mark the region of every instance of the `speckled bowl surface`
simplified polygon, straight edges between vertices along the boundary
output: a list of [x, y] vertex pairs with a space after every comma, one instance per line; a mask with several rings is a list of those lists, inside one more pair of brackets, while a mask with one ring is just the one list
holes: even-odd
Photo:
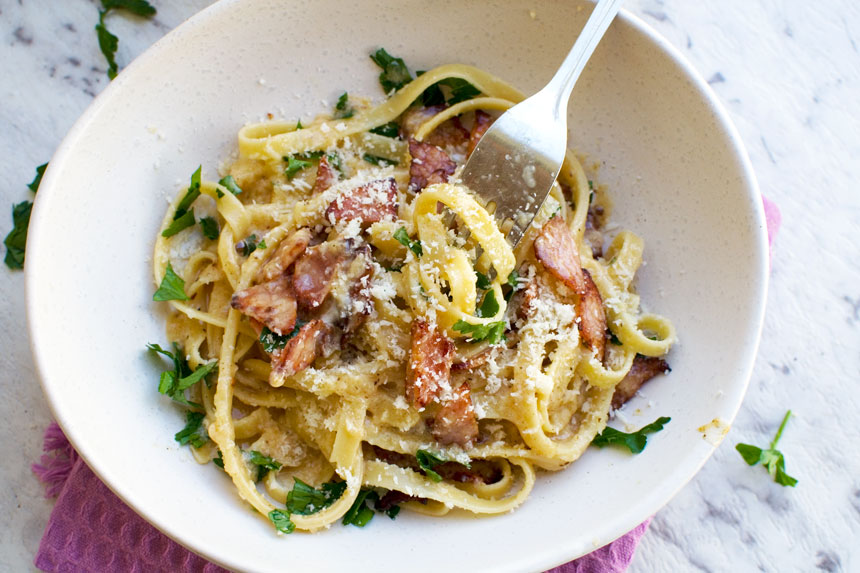
[[591, 450], [563, 472], [541, 475], [530, 499], [515, 512], [492, 518], [400, 516], [396, 521], [378, 518], [364, 529], [337, 526], [315, 535], [278, 536], [238, 498], [224, 474], [199, 465], [173, 439], [183, 415], [156, 392], [159, 368], [144, 351], [145, 343], [164, 340], [163, 308], [152, 302], [151, 248], [167, 203], [199, 163], [210, 178], [235, 148], [237, 129], [270, 113], [283, 118], [310, 117], [329, 108], [342, 91], [382, 98], [369, 52], [381, 46], [404, 58], [414, 71], [453, 61], [478, 65], [530, 94], [547, 81], [572, 44], [591, 9], [588, 3], [529, 0], [478, 2], [398, 0], [345, 3], [333, 1], [225, 0], [193, 17], [129, 66], [82, 116], [56, 154], [41, 186], [30, 230], [26, 275], [31, 339], [44, 388], [58, 421], [94, 471], [121, 497], [158, 528], [196, 552], [231, 569], [255, 571], [436, 570], [443, 565], [466, 571], [537, 571], [570, 560], [617, 538], [657, 511], [696, 473], [722, 439], [743, 398], [757, 347], [765, 302], [768, 252], [760, 198], [743, 146], [724, 112], [704, 82], [673, 48], [638, 20], [624, 13], [612, 26], [573, 92], [569, 121], [572, 146], [594, 162], [615, 203], [614, 221], [644, 237], [646, 262], [638, 281], [645, 307], [673, 319], [681, 340], [671, 354], [672, 373], [649, 384], [625, 410], [627, 421], [637, 427], [665, 415], [673, 419], [639, 457], [612, 450]]

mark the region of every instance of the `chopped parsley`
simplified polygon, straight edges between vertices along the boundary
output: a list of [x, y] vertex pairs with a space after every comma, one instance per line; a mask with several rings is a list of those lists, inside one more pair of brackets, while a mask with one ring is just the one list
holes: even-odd
[[406, 227], [401, 227], [392, 235], [395, 239], [410, 250], [417, 256], [419, 257], [423, 255], [423, 249], [420, 240], [411, 240], [405, 228]]
[[384, 510], [384, 511], [387, 516], [391, 519], [394, 520], [399, 513], [401, 509], [402, 508], [398, 505], [394, 505]]
[[388, 94], [401, 88], [413, 79], [403, 59], [391, 56], [384, 48], [380, 48], [370, 56], [371, 60], [379, 66], [382, 70], [379, 76], [380, 85], [385, 93]]
[[298, 119], [296, 125], [295, 130], [297, 131], [303, 129], [303, 127], [300, 119]]
[[165, 356], [172, 360], [174, 367], [173, 371], [163, 371], [160, 377], [158, 389], [160, 393], [168, 396], [175, 401], [191, 408], [202, 409], [201, 405], [188, 400], [185, 395], [185, 391], [201, 380], [217, 367], [217, 360], [200, 366], [192, 372], [185, 359], [178, 344], [173, 342], [174, 352], [164, 350], [157, 344], [147, 344], [148, 349]]
[[34, 193], [37, 193], [39, 187], [45, 171], [48, 166], [48, 163], [44, 163], [36, 168], [36, 175], [31, 183], [27, 185], [30, 190]]
[[[4, 240], [7, 251], [4, 261], [9, 269], [22, 269], [24, 264], [28, 229], [33, 203], [28, 200], [14, 205], [12, 210], [13, 228], [7, 235]], [[33, 193], [37, 192], [48, 163], [36, 167], [36, 176], [27, 186]]]
[[383, 136], [391, 138], [397, 138], [399, 135], [399, 125], [393, 121], [388, 123], [378, 126], [369, 130], [372, 133]]
[[292, 179], [298, 172], [312, 165], [310, 161], [300, 159], [295, 156], [288, 156], [283, 159], [287, 162], [287, 166], [285, 169], [285, 174], [288, 179]]
[[436, 482], [442, 481], [442, 476], [432, 469], [446, 461], [430, 451], [419, 449], [416, 453], [416, 458], [420, 467], [427, 477]]
[[213, 464], [222, 469], [224, 469], [224, 464], [223, 455], [219, 448], [217, 455], [217, 456], [212, 459]]
[[205, 237], [211, 240], [215, 240], [218, 239], [220, 231], [219, 226], [217, 222], [214, 218], [210, 217], [202, 217], [199, 222], [202, 228], [203, 233]]
[[342, 496], [347, 486], [346, 482], [326, 482], [318, 489], [307, 484], [298, 478], [294, 478], [294, 488], [287, 494], [286, 507], [291, 514], [308, 515], [318, 512], [334, 503]]
[[180, 431], [175, 434], [175, 440], [181, 445], [191, 445], [195, 448], [199, 448], [207, 442], [209, 438], [205, 428], [202, 427], [202, 423], [205, 417], [205, 413], [201, 412], [196, 412], [190, 410], [186, 412], [186, 426]]
[[297, 335], [302, 326], [307, 323], [297, 318], [294, 329], [289, 333], [285, 335], [279, 335], [268, 328], [264, 326], [259, 337], [259, 341], [262, 345], [265, 352], [271, 354], [278, 350], [283, 349], [288, 341]]
[[292, 533], [295, 529], [295, 525], [291, 520], [289, 514], [277, 509], [269, 511], [268, 518], [274, 525], [279, 532], [286, 534]]
[[797, 479], [788, 475], [785, 471], [785, 465], [784, 456], [776, 447], [781, 437], [782, 433], [791, 414], [791, 410], [788, 410], [783, 419], [774, 438], [767, 449], [763, 449], [752, 445], [741, 443], [737, 444], [735, 448], [740, 454], [748, 465], [753, 466], [759, 463], [763, 465], [774, 481], [780, 485], [794, 487], [798, 481]]
[[487, 290], [491, 288], [491, 282], [488, 276], [476, 270], [476, 287], [480, 289]]
[[349, 103], [348, 98], [348, 93], [344, 92], [338, 99], [335, 108], [334, 119], [347, 119], [353, 117], [355, 112], [353, 108]]
[[612, 332], [610, 332], [610, 340], [611, 344], [618, 346], [622, 346], [623, 344], [619, 338]]
[[192, 174], [190, 184], [186, 193], [177, 206], [174, 214], [172, 223], [162, 232], [162, 237], [169, 237], [174, 235], [186, 228], [193, 226], [195, 222], [194, 214], [191, 206], [196, 199], [200, 196], [200, 190], [202, 166], [199, 166], [196, 171]]
[[636, 454], [641, 453], [647, 445], [647, 434], [658, 432], [672, 419], [668, 417], [660, 417], [654, 422], [643, 427], [638, 431], [631, 433], [625, 433], [610, 427], [606, 427], [603, 432], [595, 437], [591, 444], [600, 448], [610, 445], [617, 445], [628, 448], [632, 454]]
[[159, 287], [153, 295], [153, 301], [186, 300], [190, 299], [184, 291], [185, 281], [176, 274], [172, 268], [172, 265], [168, 262], [164, 276]]
[[145, 0], [101, 0], [103, 10], [99, 10], [99, 21], [95, 28], [100, 49], [108, 62], [107, 76], [112, 80], [117, 76], [118, 68], [115, 58], [119, 42], [117, 37], [108, 31], [105, 25], [105, 17], [112, 9], [122, 9], [144, 18], [149, 18], [156, 14], [156, 9]]
[[367, 505], [367, 501], [378, 501], [379, 497], [377, 493], [372, 489], [362, 488], [349, 510], [347, 511], [342, 520], [342, 525], [355, 525], [359, 527], [363, 527], [373, 518], [374, 512]]
[[264, 239], [258, 240], [256, 234], [252, 234], [235, 244], [236, 250], [241, 253], [246, 257], [250, 256], [255, 251], [258, 249], [265, 249], [267, 246]]
[[195, 218], [193, 210], [185, 212], [179, 217], [174, 219], [171, 223], [162, 233], [162, 237], [170, 237], [189, 227], [193, 226], [195, 223]]
[[[445, 104], [451, 106], [463, 101], [471, 99], [481, 94], [480, 90], [464, 79], [458, 78], [446, 78], [439, 81], [425, 89], [421, 96], [421, 102], [423, 106], [427, 107]], [[419, 76], [423, 75], [424, 71], [419, 71], [415, 74]]]
[[472, 340], [477, 341], [486, 340], [492, 345], [500, 344], [505, 339], [504, 335], [505, 329], [505, 321], [499, 321], [486, 324], [472, 324], [463, 320], [459, 320], [451, 327], [455, 330], [464, 334], [468, 334]]
[[395, 166], [399, 164], [398, 160], [375, 155], [365, 153], [362, 157], [364, 161], [380, 167]]
[[257, 466], [257, 481], [261, 481], [270, 470], [279, 470], [283, 465], [269, 457], [255, 450], [251, 451], [247, 452], [249, 461], [253, 464]]
[[500, 306], [495, 297], [495, 291], [491, 290], [487, 290], [480, 307], [477, 309], [476, 313], [478, 317], [489, 317], [494, 316], [499, 312]]
[[[242, 189], [238, 185], [232, 175], [228, 175], [220, 179], [218, 183], [225, 188], [234, 195], [242, 194]], [[223, 192], [216, 188], [216, 192], [219, 198], [223, 196]]]

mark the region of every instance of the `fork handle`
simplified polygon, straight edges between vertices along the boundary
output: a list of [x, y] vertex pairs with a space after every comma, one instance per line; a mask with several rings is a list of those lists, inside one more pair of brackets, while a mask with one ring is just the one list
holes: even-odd
[[623, 0], [599, 0], [572, 48], [556, 73], [547, 85], [542, 91], [555, 95], [554, 109], [555, 119], [559, 120], [566, 117], [569, 98], [575, 84], [602, 37], [620, 9]]

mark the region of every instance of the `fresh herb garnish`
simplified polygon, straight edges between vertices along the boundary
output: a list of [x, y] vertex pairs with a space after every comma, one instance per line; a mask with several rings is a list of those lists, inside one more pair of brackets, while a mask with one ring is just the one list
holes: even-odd
[[349, 510], [347, 511], [342, 520], [342, 525], [355, 525], [359, 527], [363, 527], [373, 518], [374, 512], [367, 505], [366, 501], [378, 501], [379, 497], [377, 493], [372, 489], [368, 489], [362, 488]]
[[430, 451], [419, 449], [416, 453], [416, 458], [420, 467], [428, 478], [435, 482], [442, 482], [442, 476], [432, 469], [446, 461]]
[[193, 226], [195, 223], [195, 218], [193, 209], [184, 213], [180, 216], [172, 221], [170, 225], [162, 232], [162, 237], [170, 237], [189, 227]]
[[270, 470], [278, 470], [283, 466], [281, 464], [270, 457], [263, 454], [255, 450], [247, 452], [249, 461], [257, 466], [257, 481], [261, 481]]
[[398, 160], [375, 155], [365, 153], [362, 157], [365, 161], [374, 165], [382, 167], [391, 166], [395, 166], [399, 164]]
[[479, 317], [489, 317], [494, 316], [498, 313], [500, 306], [496, 299], [494, 290], [487, 290], [480, 307], [477, 309], [476, 314]]
[[28, 227], [33, 203], [29, 201], [24, 201], [13, 206], [12, 214], [13, 224], [13, 228], [7, 235], [4, 240], [7, 251], [4, 261], [7, 266], [11, 269], [22, 269], [24, 265]]
[[[458, 78], [445, 78], [428, 87], [421, 95], [421, 102], [423, 106], [428, 107], [445, 104], [451, 106], [463, 101], [471, 99], [481, 94], [480, 90], [464, 79]], [[448, 94], [446, 98], [445, 92], [442, 87], [446, 87]], [[415, 74], [419, 76], [423, 74], [423, 71], [419, 71]]]
[[623, 344], [621, 341], [614, 333], [610, 332], [610, 340], [611, 344], [618, 346], [622, 346]]
[[267, 246], [264, 239], [258, 240], [256, 234], [252, 234], [235, 244], [236, 250], [241, 253], [246, 257], [250, 256], [255, 251], [258, 249], [265, 249]]
[[593, 445], [601, 448], [610, 445], [620, 445], [629, 449], [631, 453], [636, 454], [641, 453], [644, 449], [647, 443], [647, 434], [658, 432], [672, 419], [668, 417], [660, 417], [654, 422], [643, 427], [638, 431], [631, 433], [626, 433], [607, 426], [602, 433], [596, 436], [592, 442]]
[[202, 228], [203, 233], [205, 237], [211, 240], [216, 240], [219, 236], [219, 226], [217, 222], [214, 218], [210, 217], [202, 217], [199, 222]]
[[36, 168], [36, 175], [31, 183], [27, 185], [30, 190], [36, 194], [40, 185], [45, 171], [48, 166], [48, 163], [44, 163]]
[[222, 469], [224, 469], [224, 463], [222, 451], [218, 450], [217, 456], [212, 459], [213, 464]]
[[388, 123], [378, 126], [369, 130], [372, 133], [383, 136], [391, 138], [397, 138], [399, 134], [399, 125], [393, 121]]
[[175, 440], [181, 445], [191, 444], [195, 448], [199, 448], [207, 442], [209, 438], [205, 428], [202, 427], [202, 423], [205, 417], [205, 413], [192, 411], [186, 411], [186, 426], [180, 431], [175, 434]]
[[399, 513], [401, 509], [402, 508], [398, 505], [394, 505], [384, 510], [384, 511], [387, 516], [391, 519], [394, 520]]
[[277, 509], [269, 511], [268, 518], [274, 525], [279, 532], [286, 534], [292, 533], [295, 529], [295, 525], [291, 520], [289, 514]]
[[175, 210], [172, 223], [162, 232], [162, 237], [169, 237], [174, 235], [184, 229], [195, 225], [194, 210], [190, 208], [193, 203], [200, 195], [201, 176], [202, 166], [199, 166], [196, 171], [192, 174], [190, 184], [186, 193], [180, 201]]
[[417, 256], [419, 257], [423, 255], [423, 249], [420, 240], [411, 240], [405, 228], [406, 227], [401, 227], [392, 235], [396, 240], [405, 246]]
[[312, 165], [310, 161], [299, 159], [295, 156], [289, 156], [284, 158], [287, 162], [287, 166], [285, 169], [285, 174], [288, 179], [292, 179], [298, 172]]
[[472, 324], [463, 320], [459, 320], [451, 327], [455, 330], [464, 334], [468, 334], [472, 340], [477, 341], [486, 340], [493, 345], [501, 343], [504, 339], [505, 321], [499, 321], [486, 324]]
[[201, 409], [201, 405], [188, 401], [184, 392], [209, 374], [217, 367], [217, 360], [200, 366], [192, 372], [185, 359], [178, 344], [173, 343], [174, 352], [164, 350], [157, 344], [148, 344], [147, 348], [171, 359], [174, 366], [173, 371], [163, 371], [160, 377], [158, 391], [179, 403], [192, 408]]
[[153, 301], [186, 300], [190, 299], [184, 291], [185, 281], [176, 274], [172, 268], [172, 264], [168, 262], [164, 276], [159, 287], [153, 295]]
[[334, 119], [347, 119], [353, 117], [355, 112], [353, 108], [349, 103], [348, 98], [348, 93], [344, 92], [338, 99], [335, 108]]
[[113, 80], [119, 71], [115, 58], [119, 42], [117, 37], [108, 31], [105, 25], [105, 17], [111, 10], [118, 9], [125, 10], [140, 17], [149, 18], [156, 14], [156, 9], [145, 0], [101, 0], [103, 10], [99, 10], [99, 21], [95, 28], [100, 49], [105, 57], [109, 66], [107, 72], [109, 79]]
[[[229, 191], [234, 195], [242, 194], [242, 189], [238, 185], [232, 175], [228, 175], [220, 179], [218, 183]], [[220, 189], [216, 189], [219, 198], [223, 196], [223, 194]]]
[[346, 482], [326, 482], [318, 489], [307, 484], [298, 478], [294, 478], [294, 488], [287, 494], [286, 507], [291, 514], [308, 515], [315, 513], [329, 506], [342, 496], [347, 486]]
[[476, 287], [480, 289], [487, 290], [491, 288], [491, 282], [488, 276], [476, 270]]
[[405, 85], [412, 81], [412, 77], [403, 59], [391, 56], [384, 48], [380, 48], [370, 56], [371, 60], [378, 65], [382, 70], [379, 76], [380, 85], [385, 93], [388, 94], [399, 89]]
[[782, 433], [791, 414], [791, 410], [788, 410], [785, 415], [773, 440], [767, 449], [763, 449], [748, 444], [740, 443], [736, 445], [736, 449], [741, 455], [746, 463], [751, 466], [761, 463], [766, 469], [775, 482], [781, 485], [793, 487], [796, 485], [798, 480], [788, 475], [785, 471], [785, 463], [783, 453], [775, 449], [781, 437]]
[[283, 349], [288, 341], [297, 335], [302, 326], [307, 322], [297, 318], [294, 328], [291, 332], [285, 335], [279, 335], [268, 328], [264, 326], [259, 337], [259, 341], [262, 345], [265, 352], [271, 354], [278, 350]]
[[300, 119], [298, 119], [296, 125], [295, 130], [297, 131], [303, 129], [303, 127]]

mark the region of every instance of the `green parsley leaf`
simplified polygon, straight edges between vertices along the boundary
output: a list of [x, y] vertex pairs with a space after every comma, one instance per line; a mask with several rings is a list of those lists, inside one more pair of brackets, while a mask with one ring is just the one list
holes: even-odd
[[218, 363], [215, 359], [212, 361], [200, 366], [189, 375], [179, 379], [176, 385], [176, 392], [183, 392], [201, 380], [210, 373], [217, 367]]
[[116, 9], [124, 9], [138, 16], [145, 17], [150, 17], [156, 14], [156, 9], [145, 0], [100, 0], [105, 10]]
[[264, 249], [267, 247], [264, 239], [258, 240], [256, 234], [252, 234], [247, 237], [236, 244], [236, 250], [242, 253], [246, 257], [250, 256], [255, 251], [258, 249]]
[[434, 482], [438, 482], [442, 481], [442, 476], [432, 469], [446, 461], [437, 455], [427, 450], [419, 449], [416, 453], [416, 458], [420, 467], [427, 476]]
[[249, 461], [257, 466], [257, 481], [261, 481], [270, 470], [278, 470], [283, 466], [281, 464], [270, 457], [263, 454], [255, 450], [251, 450], [253, 451], [247, 452]]
[[[425, 107], [430, 107], [445, 104], [445, 96], [440, 86], [440, 82], [437, 82], [428, 87], [421, 95], [421, 104]], [[425, 73], [425, 71], [416, 71], [416, 76], [419, 77]]]
[[736, 445], [736, 449], [741, 455], [746, 463], [751, 466], [761, 463], [766, 469], [775, 482], [781, 485], [793, 487], [797, 484], [798, 480], [788, 475], [785, 471], [785, 465], [784, 456], [776, 447], [781, 437], [783, 431], [791, 414], [791, 410], [788, 410], [785, 415], [773, 440], [770, 444], [769, 448], [765, 449], [760, 448], [747, 444], [740, 443]]
[[628, 448], [632, 454], [642, 453], [647, 443], [647, 434], [658, 432], [672, 419], [668, 417], [660, 417], [654, 422], [643, 427], [638, 431], [631, 433], [626, 433], [607, 426], [602, 433], [596, 436], [592, 442], [592, 445], [602, 448], [608, 445], [619, 445]]
[[354, 113], [354, 110], [348, 101], [348, 93], [344, 92], [338, 99], [335, 108], [335, 112], [333, 116], [336, 119], [347, 119], [353, 117]]
[[287, 494], [286, 507], [291, 514], [308, 515], [318, 512], [334, 503], [342, 496], [347, 486], [346, 482], [326, 482], [318, 489], [307, 484], [298, 478], [294, 478], [295, 483], [293, 489]]
[[184, 300], [188, 300], [189, 298], [184, 291], [184, 287], [185, 283], [183, 279], [176, 274], [172, 268], [172, 265], [168, 262], [165, 274], [158, 289], [153, 296], [153, 301]]
[[481, 304], [476, 313], [480, 317], [489, 317], [494, 316], [498, 313], [500, 306], [495, 297], [495, 290], [488, 290], [485, 295]]
[[501, 343], [504, 339], [505, 321], [499, 321], [486, 324], [472, 324], [463, 320], [459, 320], [453, 325], [453, 329], [464, 334], [469, 334], [472, 340], [478, 341], [485, 340], [494, 345]]
[[401, 509], [402, 508], [398, 505], [394, 505], [385, 510], [386, 515], [391, 519], [394, 520], [399, 513]]
[[39, 187], [45, 171], [49, 164], [47, 163], [41, 165], [36, 168], [36, 175], [33, 181], [28, 184], [28, 188], [34, 193], [37, 193]]
[[[242, 193], [242, 189], [238, 185], [232, 175], [228, 175], [220, 179], [218, 183], [232, 193], [233, 195], [237, 195]], [[218, 189], [218, 195], [220, 198], [223, 194]]]
[[393, 138], [397, 138], [399, 135], [399, 125], [393, 121], [388, 123], [378, 126], [369, 130], [372, 133], [386, 137]]
[[176, 208], [173, 219], [176, 220], [183, 216], [189, 209], [193, 203], [200, 195], [202, 165], [195, 170], [196, 171], [192, 174], [190, 184], [185, 195], [179, 203]]
[[378, 501], [378, 495], [374, 490], [362, 488], [353, 504], [343, 517], [342, 522], [343, 525], [355, 525], [359, 527], [363, 527], [373, 518], [374, 512], [366, 504], [367, 501]]
[[307, 322], [297, 318], [294, 328], [291, 332], [285, 335], [279, 335], [268, 328], [264, 326], [259, 337], [259, 341], [262, 345], [265, 352], [271, 354], [278, 350], [283, 349], [288, 341], [297, 335], [302, 326]]
[[173, 342], [174, 352], [166, 351], [157, 344], [147, 344], [148, 349], [170, 358], [173, 362], [174, 370], [163, 372], [160, 377], [158, 389], [160, 393], [168, 396], [176, 402], [195, 409], [202, 409], [202, 405], [189, 401], [185, 396], [185, 391], [203, 378], [216, 368], [217, 360], [199, 367], [192, 373], [179, 345]]
[[412, 251], [415, 255], [419, 257], [423, 255], [423, 249], [420, 240], [411, 240], [405, 228], [406, 227], [401, 227], [392, 235], [396, 240]]
[[610, 340], [611, 344], [618, 346], [622, 346], [623, 344], [621, 341], [614, 333], [610, 332]]
[[365, 161], [374, 165], [382, 167], [391, 166], [395, 166], [399, 164], [398, 160], [375, 155], [365, 153], [362, 157]]
[[289, 156], [284, 158], [288, 163], [285, 169], [285, 174], [288, 179], [292, 179], [298, 172], [310, 166], [312, 162], [299, 159], [294, 156]]
[[218, 450], [217, 456], [212, 459], [213, 464], [222, 469], [224, 469], [224, 463], [222, 451]]
[[7, 235], [4, 240], [7, 251], [4, 261], [7, 266], [11, 269], [22, 269], [24, 264], [28, 229], [33, 202], [28, 201], [24, 201], [13, 206], [12, 212], [13, 228]]
[[107, 9], [99, 12], [99, 21], [95, 28], [99, 47], [108, 62], [108, 66], [107, 74], [110, 80], [114, 79], [118, 72], [118, 66], [115, 60], [115, 55], [118, 48], [118, 38], [107, 30], [104, 23], [104, 18], [107, 13]]
[[487, 290], [491, 288], [491, 282], [488, 276], [476, 270], [476, 276], [477, 278], [476, 283], [476, 287], [480, 289]]
[[289, 514], [276, 509], [269, 512], [268, 517], [269, 519], [274, 525], [279, 532], [286, 534], [292, 533], [295, 529], [295, 525], [291, 520]]
[[196, 221], [193, 209], [184, 213], [178, 218], [173, 221], [162, 233], [162, 237], [170, 237], [180, 232], [181, 231], [194, 225]]
[[157, 344], [151, 343], [147, 344], [147, 348], [172, 360], [174, 367], [174, 372], [177, 377], [182, 377], [192, 373], [185, 359], [177, 342], [173, 342], [174, 352], [171, 352], [163, 349]]
[[215, 240], [218, 239], [220, 231], [219, 230], [219, 226], [217, 222], [214, 218], [210, 217], [204, 217], [199, 220], [203, 233], [205, 237], [211, 240]]
[[408, 83], [412, 81], [412, 77], [403, 59], [391, 56], [384, 48], [380, 48], [370, 56], [371, 60], [378, 65], [382, 70], [379, 76], [380, 85], [385, 93], [388, 94], [399, 89]]
[[507, 280], [507, 284], [517, 290], [520, 288], [519, 281], [519, 273], [515, 270], [509, 274]]
[[300, 119], [298, 119], [296, 125], [295, 130], [297, 131], [303, 129], [303, 127]]
[[175, 440], [181, 445], [191, 444], [195, 448], [199, 448], [209, 440], [208, 434], [202, 424], [206, 414], [202, 412], [186, 411], [186, 426], [180, 431], [175, 434]]
[[[426, 107], [445, 104], [451, 106], [463, 101], [471, 99], [481, 94], [480, 90], [464, 79], [458, 78], [445, 78], [428, 87], [421, 95], [421, 104]], [[418, 77], [425, 72], [417, 72]], [[447, 90], [447, 98], [444, 92]], [[442, 89], [443, 85], [446, 90]]]

